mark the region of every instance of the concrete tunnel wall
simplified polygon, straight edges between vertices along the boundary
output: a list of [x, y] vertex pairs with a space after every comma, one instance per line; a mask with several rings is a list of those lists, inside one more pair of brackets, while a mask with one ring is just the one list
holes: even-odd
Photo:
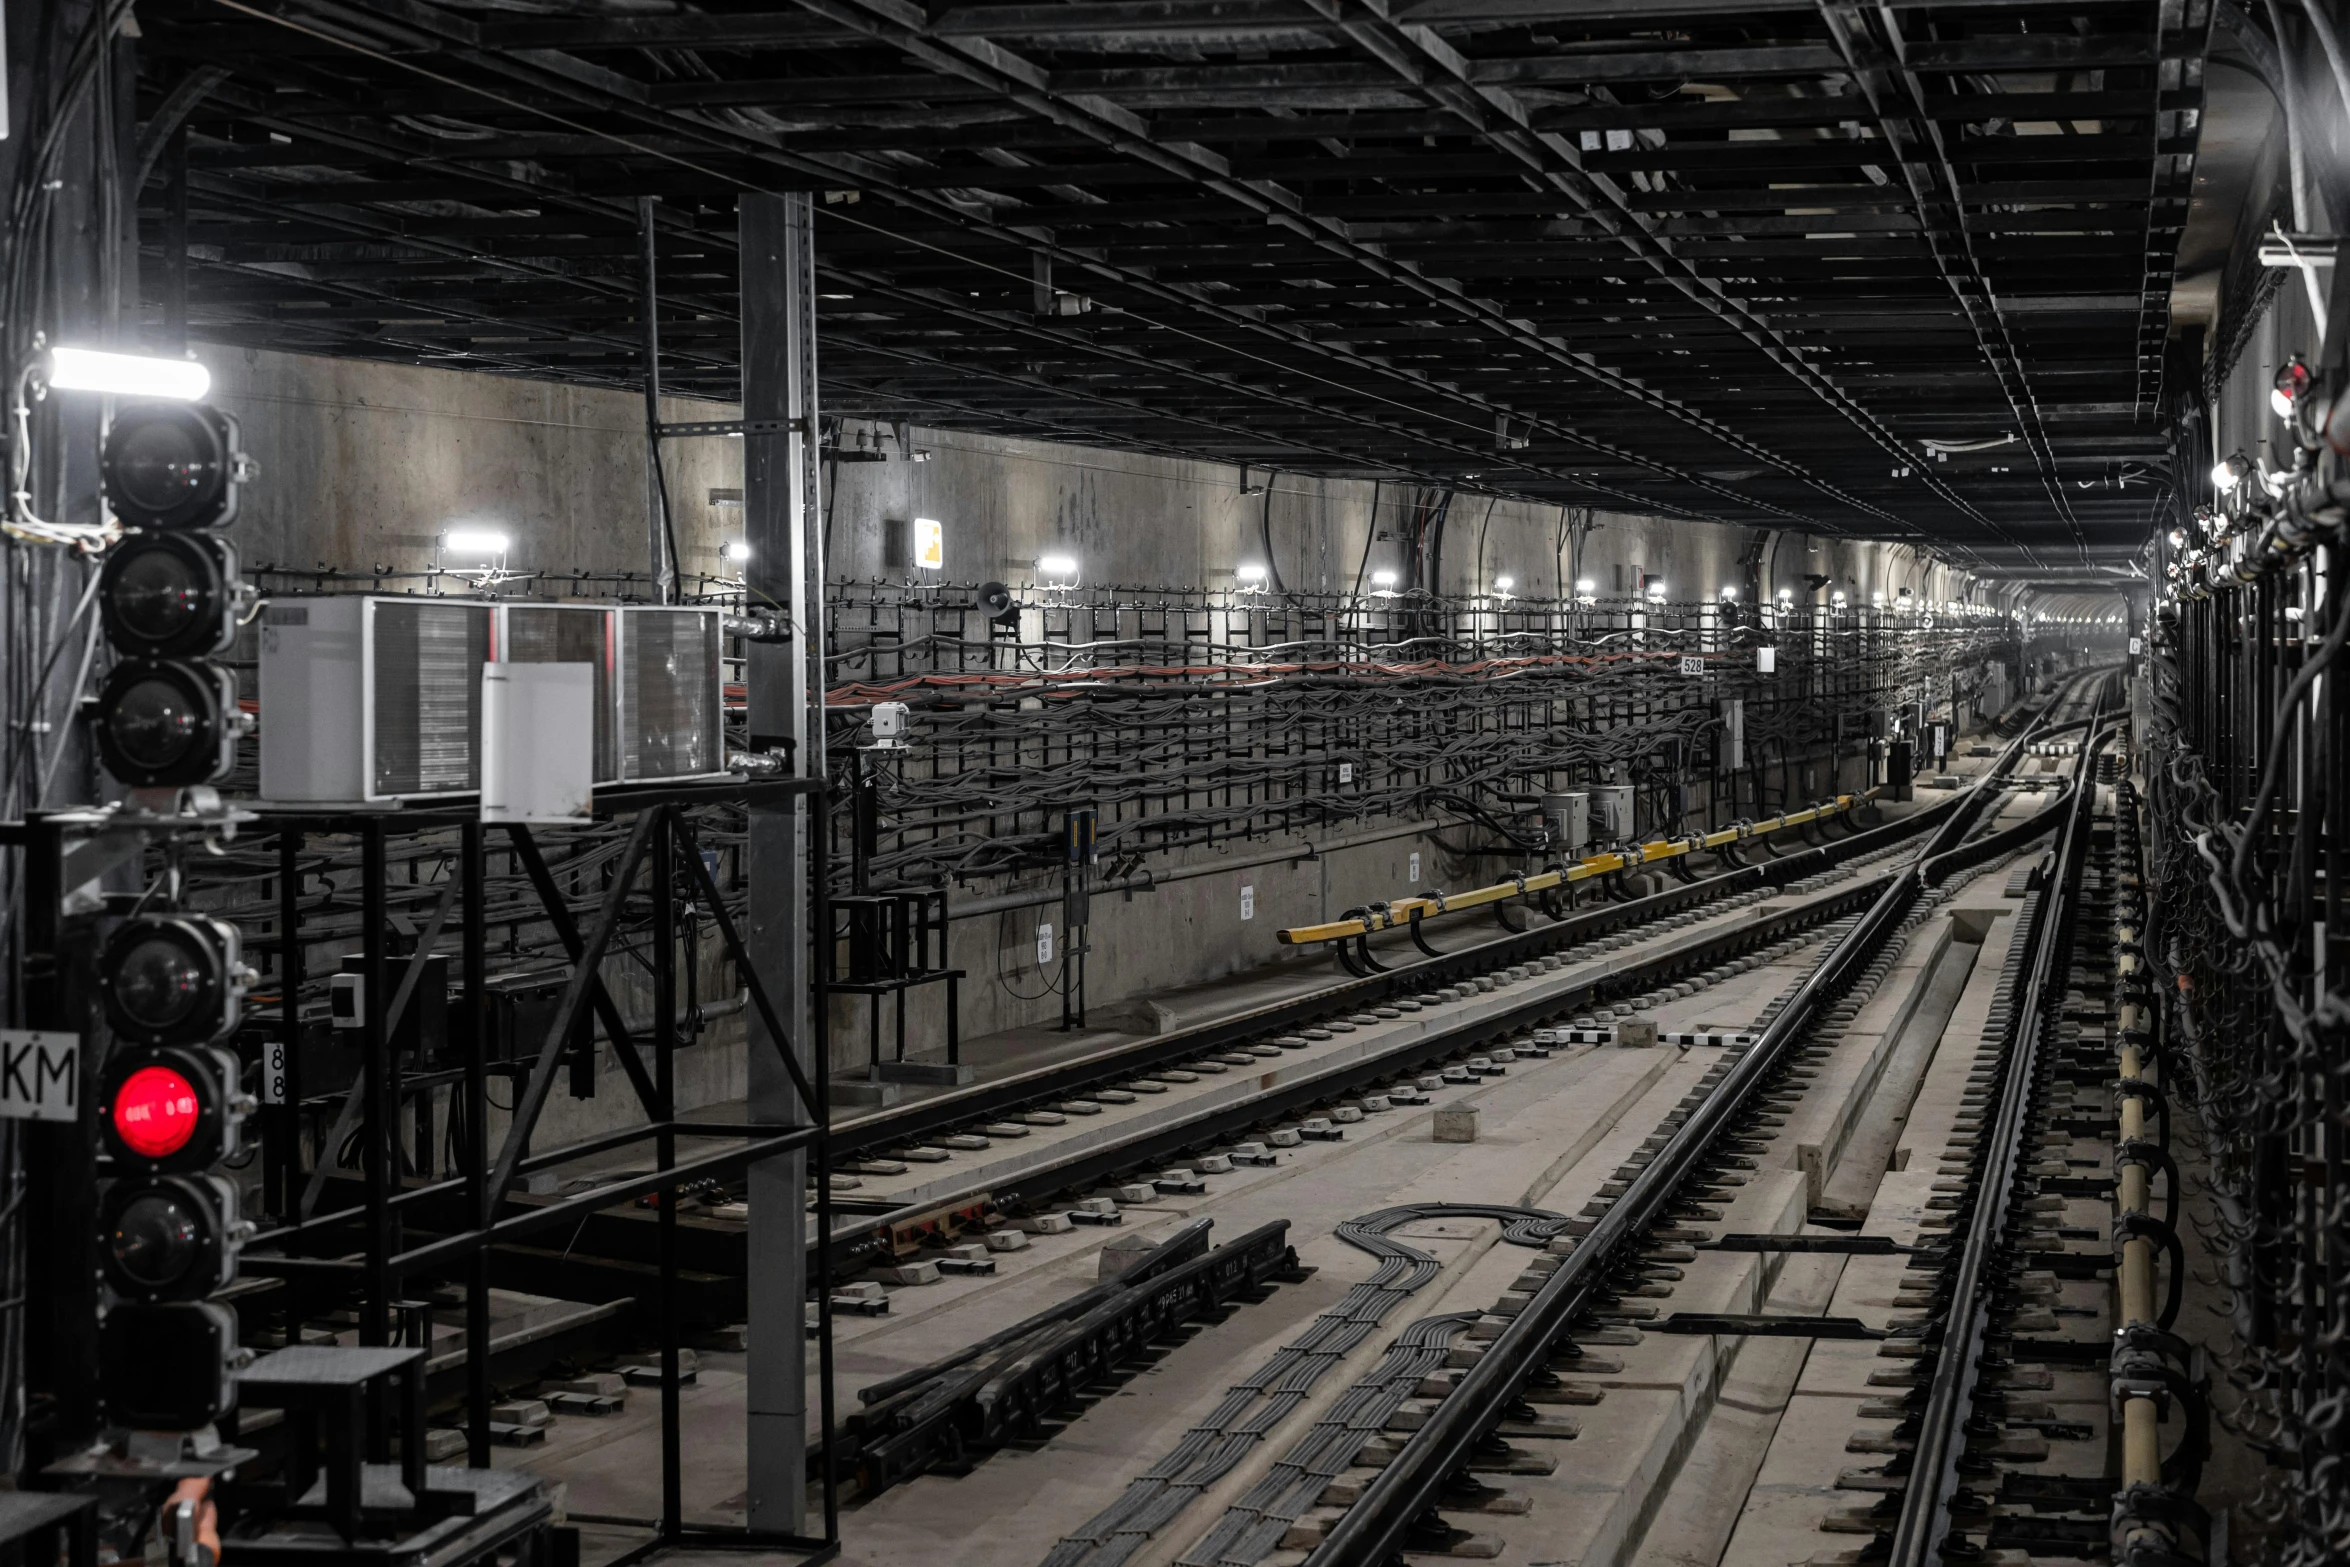
[[[512, 569], [644, 574], [649, 560], [641, 397], [636, 394], [449, 371], [218, 348], [208, 353], [219, 403], [238, 415], [260, 472], [236, 528], [247, 564], [413, 573], [433, 564], [437, 536], [455, 527], [499, 528], [513, 536]], [[829, 464], [829, 577], [880, 578], [889, 524], [924, 515], [945, 523], [946, 581], [1019, 580], [1048, 552], [1077, 555], [1085, 581], [1154, 587], [1230, 585], [1238, 564], [1270, 558], [1293, 589], [1351, 589], [1359, 571], [1394, 563], [1398, 487], [1293, 474], [1270, 475], [1270, 512], [1229, 465], [914, 427], [905, 444], [929, 457], [909, 462], [889, 428], [850, 420], [841, 443], [885, 449], [888, 461]], [[1229, 864], [1135, 897], [1098, 897], [1087, 980], [1094, 1017], [1144, 1029], [1181, 1022], [1182, 1003], [1167, 994], [1298, 956], [1274, 943], [1278, 928], [1412, 890], [1411, 857], [1420, 856], [1420, 891], [1484, 878], [1413, 823], [1363, 823], [1312, 835], [1312, 841], [1372, 839], [1317, 853], [1308, 841], [1244, 842], [1156, 859], [1155, 873]], [[1749, 529], [1601, 511], [1580, 568], [1602, 595], [1636, 592], [1642, 573], [1662, 576], [1676, 599], [1743, 583]], [[1058, 1021], [1059, 1000], [1036, 963], [1037, 926], [1060, 918], [1049, 905], [957, 921], [951, 959], [964, 968], [963, 1037]], [[1444, 589], [1469, 592], [1508, 572], [1522, 594], [1548, 594], [1574, 577], [1562, 554], [1560, 509], [1466, 494], [1456, 498], [1444, 553]], [[1765, 542], [1762, 588], [1810, 597], [1804, 573], [1826, 574], [1858, 602], [1908, 586], [1929, 601], [1963, 594], [1964, 580], [1909, 548], [1782, 532]], [[670, 442], [665, 468], [685, 574], [718, 573], [742, 513], [722, 500], [742, 485], [740, 443], [720, 438]], [[738, 1097], [745, 1087], [740, 1049], [685, 1051], [679, 1085], [689, 1105]], [[584, 1134], [623, 1112], [617, 1079], [594, 1101], [555, 1100], [545, 1135]], [[914, 1054], [943, 1050], [943, 995], [918, 991], [908, 1033]], [[862, 1000], [836, 1012], [835, 1062], [851, 1067], [865, 1056]], [[729, 405], [669, 398], [665, 420], [733, 418]], [[739, 1024], [727, 1022], [711, 1042], [739, 1040]], [[1252, 888], [1253, 918], [1241, 919], [1242, 888]], [[1295, 857], [1248, 865], [1286, 848]]]

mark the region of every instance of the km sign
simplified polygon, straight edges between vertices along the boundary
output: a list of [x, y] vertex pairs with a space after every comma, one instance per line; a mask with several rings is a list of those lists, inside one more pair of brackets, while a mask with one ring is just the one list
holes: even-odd
[[72, 1122], [76, 1119], [79, 1035], [67, 1032], [0, 1029], [0, 1118]]

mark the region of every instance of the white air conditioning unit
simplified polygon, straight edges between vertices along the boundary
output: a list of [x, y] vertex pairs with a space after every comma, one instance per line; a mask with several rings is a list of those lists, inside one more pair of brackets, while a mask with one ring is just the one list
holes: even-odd
[[616, 678], [614, 682], [618, 766], [613, 781], [637, 783], [696, 778], [725, 771], [723, 716], [723, 613], [717, 609], [621, 605], [613, 610]]
[[261, 795], [271, 802], [360, 804], [470, 794], [481, 788], [482, 667], [493, 658], [528, 663], [585, 663], [594, 667], [596, 783], [677, 781], [723, 773], [722, 613], [719, 609], [569, 604], [492, 604], [407, 596], [353, 595], [276, 600], [263, 609], [260, 648]]

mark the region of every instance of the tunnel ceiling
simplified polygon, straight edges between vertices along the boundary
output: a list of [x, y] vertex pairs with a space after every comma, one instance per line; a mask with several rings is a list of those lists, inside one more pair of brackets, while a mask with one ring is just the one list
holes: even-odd
[[730, 398], [738, 377], [734, 202], [744, 189], [816, 191], [823, 395], [830, 413], [1190, 455], [1269, 468], [1482, 488], [1566, 503], [1925, 543], [1990, 569], [2097, 567], [2135, 554], [2158, 500], [2170, 275], [2193, 175], [2210, 0], [1864, 6], [1777, 0], [1070, 0], [1053, 3], [457, 4], [410, 0], [143, 0], [139, 7], [145, 269], [165, 273], [176, 162], [166, 131], [185, 121], [188, 321], [196, 340], [633, 386], [641, 375], [639, 197], [656, 197], [665, 385]]

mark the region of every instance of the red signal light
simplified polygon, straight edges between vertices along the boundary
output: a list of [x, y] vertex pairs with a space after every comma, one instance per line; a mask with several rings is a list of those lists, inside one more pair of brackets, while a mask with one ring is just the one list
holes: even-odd
[[179, 1070], [153, 1063], [128, 1074], [115, 1096], [110, 1112], [115, 1133], [125, 1147], [143, 1158], [163, 1159], [186, 1147], [195, 1134], [201, 1118], [201, 1103], [197, 1089]]

